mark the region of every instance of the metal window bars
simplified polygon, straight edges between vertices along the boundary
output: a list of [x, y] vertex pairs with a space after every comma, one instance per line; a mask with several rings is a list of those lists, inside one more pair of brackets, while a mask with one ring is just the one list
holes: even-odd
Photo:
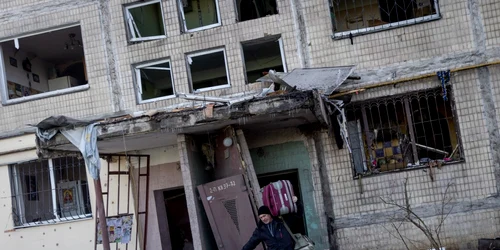
[[[130, 234], [130, 241], [126, 243], [124, 242], [111, 242], [111, 249], [146, 249], [147, 244], [148, 224], [149, 191], [150, 155], [100, 155], [107, 160], [107, 166], [103, 166], [101, 170], [102, 195], [104, 203], [106, 218], [116, 218], [124, 216], [133, 215], [133, 228]], [[96, 227], [95, 232], [94, 250], [103, 249], [103, 245], [98, 242], [98, 228]], [[96, 215], [96, 225], [100, 222]]]
[[10, 166], [11, 188], [12, 188], [13, 214], [14, 225], [18, 227], [33, 226], [43, 224], [48, 224], [91, 217], [92, 215], [86, 175], [85, 165], [83, 161], [74, 157], [65, 157], [63, 158], [44, 160], [39, 160], [16, 164]]
[[368, 33], [403, 26], [439, 19], [440, 18], [438, 0], [330, 0], [330, 12], [333, 24], [334, 38], [343, 38], [362, 33]]
[[[358, 103], [351, 103], [346, 106], [347, 129], [352, 150], [352, 157], [356, 174], [375, 173], [409, 168], [427, 164], [431, 162], [440, 165], [455, 161], [463, 160], [463, 156], [458, 127], [452, 101], [443, 99], [442, 88], [438, 88], [392, 97], [379, 98]], [[451, 89], [448, 85], [448, 91], [451, 95]]]

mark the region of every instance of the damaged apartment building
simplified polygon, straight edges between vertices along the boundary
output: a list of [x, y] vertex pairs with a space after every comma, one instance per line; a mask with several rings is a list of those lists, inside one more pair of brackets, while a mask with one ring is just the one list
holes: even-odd
[[278, 180], [290, 180], [302, 208], [289, 225], [294, 232], [308, 235], [318, 249], [484, 249], [482, 245], [494, 246], [500, 226], [500, 112], [500, 3], [495, 0], [176, 0], [6, 0], [0, 2], [0, 217], [2, 249], [166, 249], [240, 249], [256, 226], [255, 208], [261, 204], [261, 187]]

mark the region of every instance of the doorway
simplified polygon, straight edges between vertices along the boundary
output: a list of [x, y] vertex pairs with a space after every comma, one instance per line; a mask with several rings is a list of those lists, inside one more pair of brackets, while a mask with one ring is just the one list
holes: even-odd
[[163, 195], [165, 208], [166, 212], [169, 231], [171, 250], [184, 250], [193, 249], [192, 241], [193, 242], [187, 206], [184, 188], [176, 188], [164, 191], [163, 190]]
[[298, 173], [298, 169], [293, 169], [295, 170], [291, 170], [260, 174], [257, 176], [260, 188], [272, 182], [275, 182], [281, 180], [288, 180], [291, 182], [295, 196], [297, 196], [298, 200], [297, 204], [298, 206], [298, 212], [293, 214], [283, 215], [283, 218], [286, 222], [290, 229], [294, 233], [299, 233], [307, 235], [304, 217], [304, 212], [301, 194], [300, 190], [300, 185]]

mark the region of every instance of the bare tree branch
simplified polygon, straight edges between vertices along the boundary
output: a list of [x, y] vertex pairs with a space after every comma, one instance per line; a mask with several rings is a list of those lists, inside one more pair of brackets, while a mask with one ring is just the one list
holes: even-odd
[[[393, 206], [404, 212], [404, 217], [398, 220], [408, 222], [412, 224], [422, 232], [423, 232], [426, 237], [431, 245], [431, 247], [437, 250], [441, 249], [442, 244], [440, 236], [444, 222], [452, 211], [453, 210], [453, 206], [449, 209], [446, 208], [451, 204], [452, 198], [448, 194], [449, 190], [453, 185], [452, 183], [448, 183], [444, 192], [441, 200], [441, 204], [439, 220], [437, 227], [432, 229], [424, 222], [422, 218], [413, 211], [410, 203], [410, 199], [407, 187], [408, 183], [408, 178], [405, 178], [403, 182], [404, 192], [404, 204], [399, 204], [390, 197], [388, 199], [380, 198], [384, 204], [388, 205]], [[401, 233], [399, 229], [401, 225], [397, 226], [392, 221], [391, 224], [393, 228], [394, 228], [397, 234], [397, 238], [394, 234], [390, 234], [395, 237], [402, 241], [406, 248], [409, 249], [407, 242]]]

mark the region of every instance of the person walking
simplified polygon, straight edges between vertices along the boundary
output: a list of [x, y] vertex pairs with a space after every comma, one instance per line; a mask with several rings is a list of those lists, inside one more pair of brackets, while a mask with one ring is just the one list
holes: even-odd
[[295, 243], [292, 237], [288, 231], [285, 227], [284, 223], [281, 219], [272, 217], [270, 210], [267, 206], [261, 206], [258, 210], [258, 215], [260, 220], [257, 227], [248, 242], [243, 246], [242, 250], [252, 250], [256, 248], [260, 243], [264, 242], [266, 245], [268, 250], [293, 250]]

